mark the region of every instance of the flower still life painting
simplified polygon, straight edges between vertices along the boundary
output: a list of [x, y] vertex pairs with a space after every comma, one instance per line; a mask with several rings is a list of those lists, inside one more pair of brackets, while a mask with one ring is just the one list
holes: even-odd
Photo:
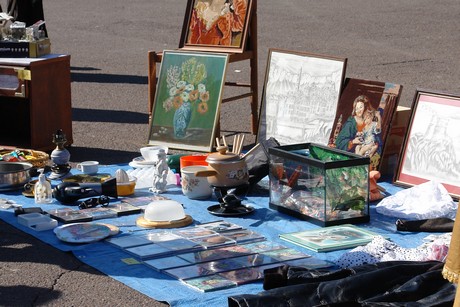
[[397, 84], [375, 81], [364, 80], [349, 78], [345, 80], [345, 85], [338, 104], [337, 109], [336, 117], [329, 141], [328, 146], [371, 158], [370, 170], [378, 170], [381, 162], [385, 143], [390, 130], [391, 122], [396, 110], [402, 90], [402, 86]]
[[338, 102], [344, 78], [346, 65], [346, 58], [339, 58], [298, 52], [270, 49], [260, 110], [259, 130], [258, 137], [259, 142], [273, 137], [282, 145], [287, 145], [301, 143], [312, 143], [327, 144], [334, 121]]
[[243, 52], [248, 30], [248, 25], [250, 17], [252, 0], [189, 0], [183, 28], [182, 40], [185, 45], [180, 48], [191, 49], [204, 49], [209, 50], [217, 47], [219, 50], [215, 49], [217, 52], [223, 48], [228, 52]]
[[198, 52], [164, 51], [150, 125], [149, 140], [149, 145], [164, 145], [173, 148], [207, 152], [211, 150], [218, 120], [228, 59], [228, 55]]

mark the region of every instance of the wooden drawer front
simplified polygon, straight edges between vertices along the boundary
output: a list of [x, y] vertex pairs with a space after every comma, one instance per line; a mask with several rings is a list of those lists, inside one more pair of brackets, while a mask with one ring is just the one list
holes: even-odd
[[28, 90], [27, 86], [30, 79], [30, 71], [22, 67], [4, 66], [0, 66], [0, 96], [1, 96], [28, 98]]

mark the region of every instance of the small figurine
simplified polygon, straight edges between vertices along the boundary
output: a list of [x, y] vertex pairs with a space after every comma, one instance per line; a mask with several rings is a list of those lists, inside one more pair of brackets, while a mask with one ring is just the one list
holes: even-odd
[[153, 192], [157, 193], [161, 193], [166, 191], [167, 179], [167, 177], [169, 169], [166, 158], [166, 153], [164, 149], [160, 149], [157, 155], [158, 158], [154, 170], [153, 186], [150, 190]]
[[50, 182], [48, 181], [47, 180], [44, 174], [44, 169], [40, 169], [38, 170], [40, 174], [38, 178], [38, 182], [35, 184], [34, 191], [34, 195], [35, 203], [38, 204], [43, 204], [50, 203], [53, 201], [52, 196], [52, 190]]

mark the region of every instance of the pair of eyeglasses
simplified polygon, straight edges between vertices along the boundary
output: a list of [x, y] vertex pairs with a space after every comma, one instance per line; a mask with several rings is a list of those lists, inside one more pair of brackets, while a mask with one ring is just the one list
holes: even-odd
[[85, 209], [97, 207], [99, 205], [101, 205], [103, 207], [109, 206], [108, 205], [111, 199], [107, 196], [103, 195], [97, 198], [91, 198], [81, 202], [79, 205], [80, 210], [81, 209]]

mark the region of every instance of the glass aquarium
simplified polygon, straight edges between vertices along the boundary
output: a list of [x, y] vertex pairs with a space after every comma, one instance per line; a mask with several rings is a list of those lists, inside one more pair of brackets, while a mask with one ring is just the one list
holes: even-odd
[[349, 223], [360, 223], [369, 221], [369, 158], [313, 143], [305, 143], [303, 144], [288, 145], [269, 148], [269, 156], [270, 208], [286, 213], [322, 226], [328, 226]]

